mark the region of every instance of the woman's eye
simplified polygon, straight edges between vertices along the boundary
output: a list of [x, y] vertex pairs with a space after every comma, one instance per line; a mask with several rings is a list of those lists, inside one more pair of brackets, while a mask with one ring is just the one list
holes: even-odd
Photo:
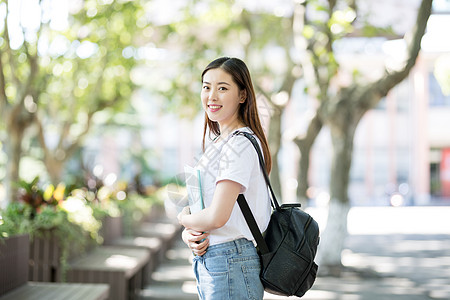
[[225, 87], [221, 87], [218, 89], [223, 91], [228, 89]]
[[209, 87], [207, 86], [203, 86], [202, 89], [209, 89]]

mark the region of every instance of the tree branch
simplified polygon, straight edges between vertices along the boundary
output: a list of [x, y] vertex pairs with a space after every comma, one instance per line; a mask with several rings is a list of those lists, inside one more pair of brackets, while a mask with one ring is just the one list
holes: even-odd
[[6, 15], [4, 19], [4, 32], [5, 46], [5, 50], [4, 50], [8, 57], [9, 62], [9, 66], [11, 70], [11, 78], [15, 85], [19, 86], [20, 82], [17, 76], [16, 67], [14, 59], [13, 60], [12, 50], [10, 47], [10, 42], [9, 31], [7, 22], [8, 18], [9, 5], [8, 1], [4, 1], [6, 2]]
[[64, 141], [64, 137], [67, 137], [70, 132], [70, 128], [72, 123], [71, 120], [66, 120], [63, 125], [61, 130], [59, 139], [57, 147], [58, 149], [62, 149], [63, 147]]
[[250, 17], [251, 17], [250, 13], [246, 10], [244, 9], [240, 15], [241, 21], [245, 28], [248, 30], [250, 38], [249, 42], [244, 45], [244, 49], [245, 57], [248, 58], [250, 50], [251, 38], [253, 35], [252, 33], [253, 29], [252, 29]]
[[[17, 101], [14, 106], [11, 112], [10, 119], [12, 121], [19, 119], [20, 114], [24, 112], [24, 100], [27, 95], [32, 94], [33, 88], [32, 84], [36, 77], [38, 70], [37, 57], [33, 56], [29, 57], [30, 61], [30, 73], [25, 84], [17, 86], [18, 90]], [[31, 122], [31, 115], [28, 121]]]
[[[21, 88], [18, 93], [18, 99], [24, 99], [27, 95], [32, 93], [33, 83], [34, 79], [35, 80], [39, 70], [37, 49], [36, 53], [32, 54], [29, 50], [28, 44], [27, 41], [24, 41], [23, 46], [25, 50], [25, 53], [28, 59], [29, 63], [30, 73], [29, 73], [25, 84], [21, 86]], [[38, 32], [38, 40], [39, 38], [39, 33], [41, 29], [41, 25]], [[22, 32], [25, 37], [25, 33], [22, 26]]]
[[[308, 92], [311, 96], [321, 101], [327, 101], [328, 85], [332, 74], [327, 74], [327, 77], [324, 81], [320, 75], [320, 65], [321, 67], [320, 59], [314, 50], [314, 46], [317, 42], [314, 38], [308, 39], [303, 35], [303, 31], [308, 21], [306, 17], [306, 9], [307, 1], [300, 2], [297, 2], [294, 9], [294, 19], [293, 24], [294, 40], [296, 48], [300, 51], [301, 63], [307, 87], [309, 87]], [[330, 37], [326, 47], [327, 51], [331, 48], [331, 41]], [[334, 6], [330, 2], [329, 7]]]
[[294, 14], [289, 20], [290, 22], [289, 33], [286, 34], [287, 38], [286, 42], [282, 43], [287, 61], [287, 71], [284, 78], [281, 86], [280, 91], [286, 91], [290, 95], [291, 95], [293, 87], [298, 76], [294, 75], [293, 70], [296, 65], [291, 56], [290, 51], [294, 43], [294, 32], [293, 28], [294, 20]]
[[360, 103], [365, 107], [373, 107], [377, 103], [379, 98], [386, 96], [389, 91], [396, 85], [406, 78], [413, 67], [418, 56], [421, 46], [421, 41], [426, 29], [428, 19], [431, 13], [432, 5], [432, 0], [422, 0], [417, 16], [416, 24], [411, 33], [411, 40], [406, 35], [408, 57], [404, 66], [401, 70], [389, 73], [386, 69], [386, 75], [378, 80], [373, 85], [369, 85], [369, 89], [372, 89], [377, 95], [377, 97], [367, 97], [364, 102]]
[[6, 109], [8, 102], [6, 94], [6, 82], [4, 73], [3, 68], [4, 68], [3, 63], [2, 56], [0, 52], [0, 115], [2, 115], [3, 120], [6, 113]]
[[294, 142], [299, 149], [301, 154], [300, 156], [298, 176], [298, 181], [297, 194], [300, 199], [307, 199], [307, 190], [309, 186], [308, 176], [308, 172], [310, 164], [310, 153], [315, 141], [321, 130], [323, 126], [323, 123], [320, 116], [317, 110], [314, 115], [311, 119], [308, 125], [306, 132], [294, 138]]
[[43, 125], [41, 120], [39, 119], [38, 114], [36, 114], [34, 120], [35, 123], [38, 129], [38, 139], [44, 152], [44, 162], [50, 156], [50, 152], [48, 148], [45, 140], [44, 131]]
[[72, 144], [67, 148], [66, 147], [65, 153], [66, 153], [65, 157], [68, 158], [77, 150], [82, 139], [88, 133], [92, 123], [92, 118], [95, 112], [92, 112], [88, 113], [88, 116], [85, 128], [84, 128], [83, 132], [80, 133]]
[[260, 84], [254, 83], [254, 85], [256, 92], [260, 93], [264, 97], [265, 97], [268, 102], [272, 105], [274, 105], [271, 100], [271, 96], [259, 85]]

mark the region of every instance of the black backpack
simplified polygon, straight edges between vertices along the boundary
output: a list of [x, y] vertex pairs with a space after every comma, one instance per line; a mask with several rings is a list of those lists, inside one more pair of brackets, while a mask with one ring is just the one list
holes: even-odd
[[268, 227], [263, 237], [258, 227], [253, 215], [243, 194], [238, 195], [237, 202], [256, 241], [261, 261], [261, 272], [260, 277], [265, 290], [269, 293], [286, 296], [303, 296], [312, 286], [316, 278], [318, 267], [314, 261], [319, 241], [319, 228], [317, 222], [307, 213], [299, 209], [300, 204], [287, 204], [279, 205], [271, 186], [264, 164], [263, 157], [256, 139], [250, 133], [237, 131], [235, 135], [243, 135], [249, 139], [257, 151], [260, 165], [271, 194], [271, 202], [273, 210]]

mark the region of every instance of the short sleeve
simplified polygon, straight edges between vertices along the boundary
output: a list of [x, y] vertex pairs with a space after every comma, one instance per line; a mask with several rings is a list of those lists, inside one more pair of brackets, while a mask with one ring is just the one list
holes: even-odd
[[237, 135], [232, 137], [231, 137], [222, 149], [219, 160], [219, 171], [216, 180], [216, 184], [222, 180], [230, 180], [242, 184], [241, 193], [244, 193], [248, 187], [251, 179], [252, 170], [258, 162], [257, 153], [250, 141], [244, 136]]

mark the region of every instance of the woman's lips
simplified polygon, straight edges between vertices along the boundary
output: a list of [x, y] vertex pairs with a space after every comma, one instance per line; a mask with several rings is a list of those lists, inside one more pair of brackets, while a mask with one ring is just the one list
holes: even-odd
[[222, 108], [222, 106], [220, 105], [208, 105], [208, 107], [209, 111], [214, 113], [215, 112], [216, 112]]

